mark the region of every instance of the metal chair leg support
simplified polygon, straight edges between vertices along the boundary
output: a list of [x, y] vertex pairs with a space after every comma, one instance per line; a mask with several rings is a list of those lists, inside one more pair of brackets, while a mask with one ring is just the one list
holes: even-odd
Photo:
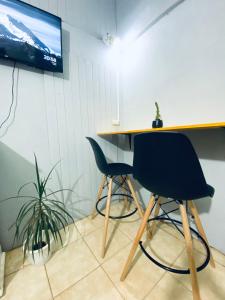
[[126, 195], [126, 183], [127, 177], [125, 177], [125, 180], [121, 175], [122, 183], [122, 190], [125, 195], [124, 198], [125, 207], [128, 212], [130, 209], [130, 205], [128, 199], [128, 197]]
[[[154, 215], [153, 219], [154, 218], [158, 217], [160, 209], [160, 204], [161, 200], [160, 197], [159, 197], [156, 203], [156, 206], [154, 211]], [[151, 239], [155, 233], [156, 229], [156, 225], [157, 225], [156, 221], [154, 222], [153, 222], [151, 226], [149, 226], [150, 235], [149, 238]]]

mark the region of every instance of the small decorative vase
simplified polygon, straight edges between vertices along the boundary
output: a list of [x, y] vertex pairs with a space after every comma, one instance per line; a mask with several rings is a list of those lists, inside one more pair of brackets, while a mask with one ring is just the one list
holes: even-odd
[[155, 119], [152, 123], [152, 128], [159, 128], [163, 127], [163, 121], [160, 119]]

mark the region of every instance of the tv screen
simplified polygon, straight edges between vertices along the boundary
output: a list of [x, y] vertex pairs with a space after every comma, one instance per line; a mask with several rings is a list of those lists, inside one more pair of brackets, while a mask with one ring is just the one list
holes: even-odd
[[24, 63], [31, 66], [54, 72], [63, 72], [61, 27], [61, 19], [58, 17], [18, 0], [0, 0], [0, 57], [10, 59]]

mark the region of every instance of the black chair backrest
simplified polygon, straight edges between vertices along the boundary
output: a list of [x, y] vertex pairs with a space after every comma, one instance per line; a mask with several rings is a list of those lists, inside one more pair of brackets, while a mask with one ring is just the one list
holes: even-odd
[[149, 133], [136, 135], [134, 139], [134, 153], [133, 170], [134, 178], [138, 180], [140, 184], [150, 191], [158, 195], [179, 200], [190, 200], [204, 197], [208, 191], [204, 175], [196, 153], [189, 139], [184, 135], [179, 133], [165, 132], [156, 132], [154, 133]]
[[86, 137], [90, 143], [94, 153], [95, 157], [96, 163], [99, 169], [102, 173], [106, 174], [107, 172], [108, 165], [104, 154], [98, 143], [92, 138], [90, 137]]

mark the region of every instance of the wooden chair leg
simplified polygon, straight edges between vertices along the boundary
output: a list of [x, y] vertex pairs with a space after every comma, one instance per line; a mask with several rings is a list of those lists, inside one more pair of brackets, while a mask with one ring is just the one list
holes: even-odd
[[195, 263], [193, 250], [193, 246], [192, 239], [189, 226], [188, 219], [185, 206], [182, 204], [179, 205], [179, 206], [181, 214], [183, 226], [184, 234], [186, 245], [187, 254], [188, 258], [190, 272], [191, 282], [192, 286], [193, 300], [201, 300], [198, 282], [197, 277], [197, 273]]
[[105, 255], [105, 251], [107, 236], [108, 226], [109, 220], [110, 208], [111, 196], [112, 192], [112, 188], [113, 178], [110, 178], [108, 189], [108, 194], [107, 198], [105, 214], [105, 218], [103, 234], [102, 251], [102, 257], [103, 259]]
[[133, 185], [131, 181], [129, 176], [127, 176], [127, 183], [130, 190], [130, 191], [135, 203], [138, 210], [138, 212], [141, 218], [143, 218], [144, 212], [143, 214], [143, 210], [139, 202], [135, 191], [133, 187]]
[[[143, 218], [144, 214], [143, 210], [139, 202], [135, 191], [133, 185], [129, 176], [127, 176], [127, 180], [128, 186], [131, 192], [131, 194], [133, 198], [139, 213], [140, 217]], [[150, 240], [152, 238], [152, 234], [151, 233], [149, 224], [147, 224], [147, 236]]]
[[[159, 215], [160, 207], [160, 203], [161, 201], [160, 196], [157, 201], [157, 202], [154, 212], [154, 218], [158, 216]], [[152, 224], [149, 229], [151, 234], [150, 233], [151, 239], [155, 233], [156, 229], [156, 225], [158, 223], [156, 223], [157, 221], [152, 221]]]
[[[196, 226], [200, 234], [204, 239], [208, 246], [209, 246], [209, 244], [204, 230], [199, 216], [198, 211], [193, 201], [188, 201], [188, 204], [195, 221]], [[210, 263], [213, 268], [215, 268], [215, 264], [211, 251], [210, 252]]]
[[136, 251], [137, 247], [146, 227], [148, 219], [151, 213], [151, 211], [154, 205], [154, 196], [152, 195], [149, 202], [148, 206], [143, 217], [143, 219], [133, 243], [131, 250], [123, 270], [120, 280], [123, 281], [126, 277], [131, 263]]
[[[101, 198], [102, 192], [106, 181], [106, 177], [107, 176], [103, 175], [98, 191], [97, 195], [97, 199], [96, 202]], [[97, 214], [96, 207], [94, 206], [91, 216], [92, 219], [94, 219]]]
[[[126, 210], [129, 210], [130, 206], [129, 204], [128, 197], [125, 195], [124, 197], [124, 201]], [[121, 183], [123, 183], [122, 186], [122, 190], [124, 194], [126, 194], [126, 183], [122, 181], [124, 181], [124, 179], [121, 175]], [[125, 180], [126, 182], [126, 179]]]

